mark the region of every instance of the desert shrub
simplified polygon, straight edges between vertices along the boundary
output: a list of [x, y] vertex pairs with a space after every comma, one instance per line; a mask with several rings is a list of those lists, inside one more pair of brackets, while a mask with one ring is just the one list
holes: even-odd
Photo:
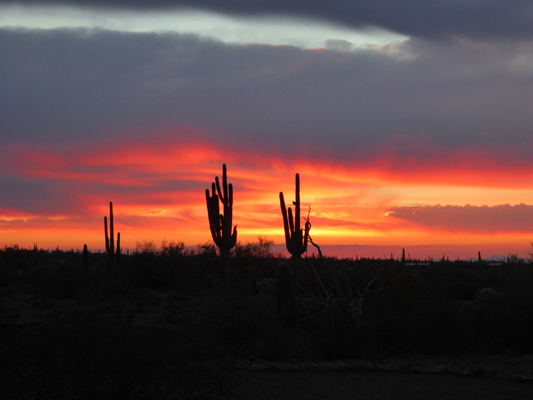
[[275, 241], [259, 236], [258, 239], [258, 243], [250, 243], [248, 242], [243, 244], [239, 241], [231, 251], [233, 257], [263, 258], [269, 258], [273, 256], [271, 249]]
[[157, 248], [154, 242], [145, 240], [142, 242], [136, 242], [135, 251], [137, 253], [142, 253], [155, 254], [157, 250]]
[[197, 247], [197, 254], [205, 257], [212, 258], [216, 258], [218, 253], [218, 249], [214, 242], [210, 241], [203, 244], [198, 244]]
[[177, 243], [173, 241], [169, 242], [165, 240], [162, 241], [161, 250], [161, 255], [171, 258], [174, 258], [182, 256], [187, 254], [189, 253], [185, 250], [185, 246], [184, 242], [177, 242]]

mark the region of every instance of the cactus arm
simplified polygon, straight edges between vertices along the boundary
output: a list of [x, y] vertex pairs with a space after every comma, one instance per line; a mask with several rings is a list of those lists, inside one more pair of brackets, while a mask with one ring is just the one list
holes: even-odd
[[105, 234], [105, 240], [106, 252], [110, 253], [109, 252], [109, 240], [108, 233], [107, 222], [107, 218], [108, 217], [104, 216], [104, 220]]
[[219, 197], [223, 205], [227, 206], [228, 205], [229, 205], [228, 198], [228, 194], [227, 173], [227, 169], [225, 164], [223, 164], [223, 166], [222, 191], [220, 187], [220, 183], [218, 177], [215, 177], [216, 186]]
[[109, 254], [114, 254], [114, 232], [113, 213], [112, 202], [110, 202], [110, 222], [109, 226], [110, 230], [109, 247]]
[[120, 246], [120, 232], [118, 232], [117, 235], [117, 239], [116, 254], [119, 255], [120, 255], [121, 251]]
[[219, 196], [217, 196], [216, 191], [215, 185], [213, 182], [212, 186], [211, 207], [212, 217], [212, 221], [215, 232], [215, 236], [214, 239], [215, 243], [219, 243], [221, 235], [221, 229], [222, 231], [220, 216], [219, 200]]
[[288, 210], [289, 226], [291, 240], [295, 238], [295, 229], [293, 216], [291, 207], [289, 207]]
[[300, 174], [296, 173], [296, 181], [295, 198], [296, 200], [294, 204], [295, 208], [295, 226], [293, 231], [296, 232], [300, 231], [300, 182], [299, 175]]
[[[232, 232], [233, 206], [233, 189], [232, 184], [229, 184], [229, 193], [224, 207], [225, 223], [225, 227], [226, 231], [225, 234], [226, 236], [226, 233], [228, 238], [232, 236]], [[227, 183], [227, 179], [226, 178], [226, 183], [224, 183], [224, 187], [226, 188], [228, 187]]]
[[[220, 183], [218, 177], [215, 177], [215, 184], [211, 184], [214, 185], [216, 185], [216, 190], [218, 194], [218, 196], [222, 204], [224, 204], [224, 199], [222, 191], [220, 187]], [[215, 193], [214, 190], [213, 188], [213, 193]]]
[[214, 219], [212, 215], [212, 209], [211, 204], [209, 188], [205, 190], [206, 198], [206, 203], [208, 214], [208, 218], [210, 230], [211, 233], [214, 237], [214, 232], [213, 228], [214, 224]]
[[287, 212], [284, 199], [284, 195], [281, 191], [279, 195], [280, 199], [280, 203], [283, 220], [286, 244], [290, 243], [290, 239], [291, 239], [288, 220]]
[[303, 240], [302, 253], [302, 254], [307, 250], [307, 246], [309, 237], [309, 233], [310, 229], [311, 226], [309, 222], [306, 222], [305, 227], [305, 231]]
[[[210, 230], [213, 240], [217, 246], [220, 244], [219, 238], [220, 237], [219, 220], [218, 197], [213, 190], [213, 196], [210, 196], [209, 189], [206, 189], [206, 200]], [[214, 190], [214, 183], [213, 188]]]
[[[226, 197], [226, 201], [224, 205], [224, 212], [223, 229], [224, 237], [228, 238], [229, 242], [231, 240], [232, 232], [232, 206], [230, 206], [230, 201], [229, 197]], [[223, 185], [227, 196], [227, 184]]]
[[206, 203], [208, 214], [208, 219], [210, 224], [210, 228], [211, 228], [212, 220], [212, 216], [210, 202], [210, 194], [209, 189], [206, 189], [205, 191], [206, 199]]
[[224, 197], [223, 201], [225, 205], [229, 205], [228, 190], [227, 175], [227, 171], [226, 164], [223, 164], [223, 185]]
[[228, 247], [233, 248], [235, 246], [237, 239], [237, 227], [236, 225], [233, 229], [233, 231], [230, 242], [230, 246]]

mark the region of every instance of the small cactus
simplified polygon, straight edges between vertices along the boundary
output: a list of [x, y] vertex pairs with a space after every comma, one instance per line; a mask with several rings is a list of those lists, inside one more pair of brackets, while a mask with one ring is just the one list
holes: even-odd
[[120, 233], [117, 234], [117, 244], [115, 252], [114, 233], [113, 210], [112, 202], [110, 202], [110, 208], [109, 231], [109, 236], [108, 233], [107, 217], [104, 215], [105, 239], [106, 251], [108, 255], [108, 267], [110, 267], [113, 259], [115, 255], [120, 256]]
[[88, 270], [88, 251], [87, 244], [84, 244], [83, 253], [83, 262], [82, 267], [83, 265], [83, 271], [86, 273]]
[[276, 303], [278, 316], [287, 323], [291, 323], [294, 321], [295, 307], [295, 295], [293, 277], [291, 268], [285, 261], [278, 264], [276, 271]]

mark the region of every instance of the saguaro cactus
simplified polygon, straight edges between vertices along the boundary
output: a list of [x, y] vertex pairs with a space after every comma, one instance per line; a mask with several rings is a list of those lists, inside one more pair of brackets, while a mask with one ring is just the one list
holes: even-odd
[[121, 250], [120, 249], [120, 233], [117, 233], [117, 241], [116, 250], [115, 252], [114, 235], [113, 210], [112, 202], [110, 202], [110, 206], [109, 235], [108, 234], [107, 217], [104, 215], [105, 239], [106, 251], [108, 255], [108, 267], [109, 267], [115, 255], [118, 255], [120, 257]]
[[[220, 250], [221, 256], [224, 262], [223, 268], [228, 266], [230, 258], [230, 250], [235, 246], [237, 239], [237, 226], [232, 229], [233, 201], [233, 187], [231, 183], [228, 186], [227, 179], [227, 169], [225, 163], [223, 166], [222, 191], [218, 177], [215, 177], [215, 183], [212, 183], [212, 195], [208, 189], [206, 189], [206, 200], [210, 230], [212, 235], [213, 240]], [[223, 206], [223, 214], [220, 214], [219, 199]]]
[[86, 273], [88, 270], [88, 251], [87, 244], [84, 244], [83, 252], [83, 256], [82, 260], [83, 260], [82, 264], [84, 273]]
[[283, 192], [279, 193], [281, 210], [283, 218], [285, 236], [286, 246], [293, 259], [301, 259], [301, 255], [306, 251], [309, 236], [310, 224], [307, 220], [305, 226], [305, 230], [300, 227], [300, 184], [299, 175], [297, 172], [296, 177], [296, 193], [295, 195], [296, 199], [293, 203], [295, 209], [294, 220], [291, 207], [288, 207], [288, 212], [285, 205]]

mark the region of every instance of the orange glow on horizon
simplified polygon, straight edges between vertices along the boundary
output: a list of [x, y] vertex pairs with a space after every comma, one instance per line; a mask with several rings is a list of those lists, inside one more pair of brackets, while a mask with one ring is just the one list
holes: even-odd
[[223, 163], [227, 164], [229, 181], [234, 187], [234, 224], [238, 225], [239, 241], [252, 243], [261, 235], [282, 244], [284, 239], [279, 202], [279, 191], [284, 193], [287, 205], [294, 201], [294, 173], [300, 172], [301, 186], [302, 217], [310, 213], [313, 240], [323, 245], [418, 246], [507, 244], [511, 248], [523, 246], [525, 254], [529, 249], [533, 214], [528, 205], [533, 204], [533, 173], [522, 165], [503, 165], [486, 151], [462, 150], [442, 158], [431, 154], [422, 160], [404, 159], [387, 151], [371, 161], [354, 158], [343, 164], [340, 160], [314, 159], [284, 159], [283, 155], [238, 148], [224, 148], [192, 141], [186, 142], [157, 142], [96, 145], [64, 150], [14, 146], [0, 163], [6, 173], [50, 188], [50, 197], [59, 190], [66, 203], [54, 209], [53, 201], [45, 208], [33, 203], [27, 209], [14, 202], [11, 206], [0, 205], [0, 239], [4, 244], [17, 243], [26, 247], [36, 242], [44, 247], [79, 248], [86, 243], [95, 249], [103, 247], [103, 217], [109, 213], [108, 204], [113, 200], [116, 232], [120, 231], [124, 248], [134, 248], [137, 241], [152, 240], [158, 245], [162, 239], [180, 241], [192, 246], [211, 240], [207, 224], [205, 190], [210, 188], [215, 176], [221, 177]]

